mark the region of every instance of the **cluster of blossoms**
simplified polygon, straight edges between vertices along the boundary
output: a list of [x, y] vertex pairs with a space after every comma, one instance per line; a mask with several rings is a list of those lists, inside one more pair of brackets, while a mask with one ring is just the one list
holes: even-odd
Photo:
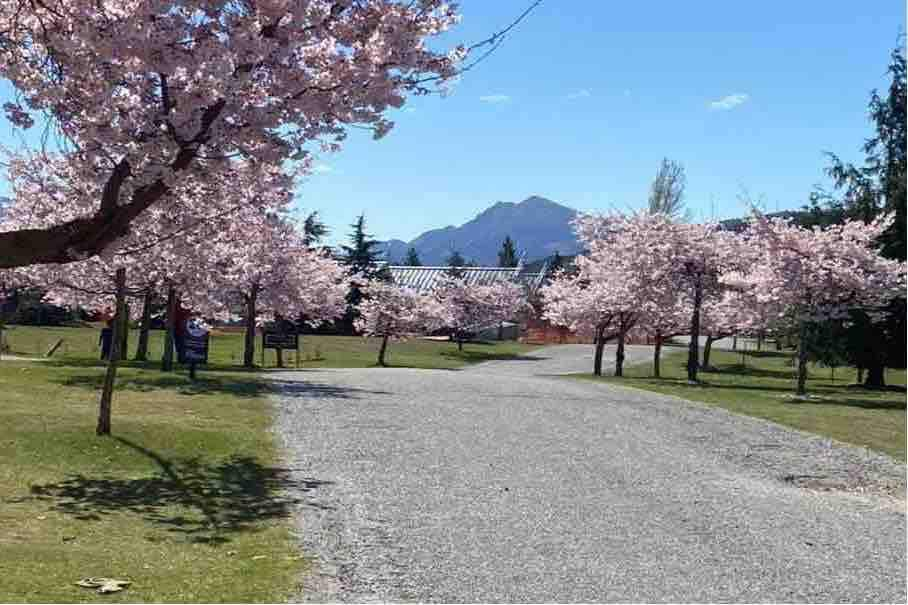
[[[14, 96], [2, 105], [8, 120], [19, 128], [30, 128], [39, 114], [66, 142], [65, 170], [83, 187], [68, 186], [59, 200], [64, 210], [53, 222], [29, 228], [19, 226], [0, 232], [0, 267], [79, 260], [99, 252], [129, 231], [130, 225], [152, 207], [179, 204], [181, 185], [216, 188], [234, 172], [233, 160], [239, 159], [275, 169], [297, 161], [305, 168], [312, 149], [337, 150], [350, 126], [370, 129], [380, 138], [393, 127], [386, 110], [401, 107], [408, 95], [426, 93], [453, 77], [468, 50], [435, 51], [428, 42], [458, 22], [455, 5], [438, 0], [259, 0], [255, 2], [110, 0], [0, 0], [0, 77], [13, 85]], [[211, 210], [209, 197], [194, 198], [200, 209]], [[59, 184], [52, 180], [44, 185], [49, 192]]]
[[853, 221], [825, 229], [803, 229], [781, 219], [769, 219], [755, 212], [748, 229], [740, 234], [721, 230], [718, 225], [679, 224], [662, 215], [641, 212], [632, 214], [581, 215], [574, 225], [586, 253], [576, 259], [577, 272], [560, 275], [543, 289], [544, 316], [553, 323], [595, 335], [597, 348], [594, 372], [601, 373], [601, 352], [604, 341], [617, 337], [616, 374], [621, 374], [624, 340], [632, 327], [647, 331], [656, 343], [654, 370], [658, 376], [659, 350], [664, 339], [679, 334], [692, 335], [687, 376], [696, 381], [699, 335], [707, 336], [706, 356], [713, 340], [734, 334], [760, 334], [789, 331], [812, 322], [844, 317], [851, 308], [874, 312], [905, 291], [905, 264], [883, 258], [874, 244], [893, 219], [884, 217], [869, 224]]

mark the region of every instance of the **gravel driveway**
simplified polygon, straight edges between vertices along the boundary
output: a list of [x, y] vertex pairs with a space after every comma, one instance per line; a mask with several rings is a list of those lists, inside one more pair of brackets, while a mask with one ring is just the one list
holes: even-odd
[[[277, 397], [276, 429], [284, 444], [288, 466], [309, 488], [299, 493], [298, 524], [302, 549], [314, 559], [301, 599], [312, 601], [574, 602], [578, 601], [905, 602], [905, 467], [885, 457], [764, 422], [647, 392], [550, 376], [555, 371], [588, 371], [590, 347], [545, 348], [529, 355], [540, 359], [487, 363], [461, 371], [362, 369], [290, 372], [274, 376], [283, 393]], [[628, 356], [648, 354], [643, 346]]]

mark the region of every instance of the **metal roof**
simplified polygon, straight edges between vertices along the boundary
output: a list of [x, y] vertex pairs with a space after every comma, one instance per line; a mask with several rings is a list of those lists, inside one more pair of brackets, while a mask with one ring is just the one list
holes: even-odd
[[[510, 268], [492, 267], [476, 267], [464, 266], [457, 269], [468, 285], [488, 285], [502, 281], [512, 281], [524, 285], [528, 290], [528, 294], [532, 294], [541, 284], [546, 274], [547, 265], [538, 273], [532, 273], [524, 272], [521, 267]], [[401, 266], [391, 265], [386, 267], [390, 272], [394, 283], [420, 291], [429, 291], [435, 288], [439, 281], [450, 273], [451, 268], [447, 266], [437, 266], [433, 267], [421, 266]]]

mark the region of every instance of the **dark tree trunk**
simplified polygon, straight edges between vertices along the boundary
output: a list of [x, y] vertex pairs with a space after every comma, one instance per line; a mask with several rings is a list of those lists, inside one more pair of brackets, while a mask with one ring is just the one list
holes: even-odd
[[703, 359], [702, 368], [706, 369], [710, 367], [710, 359], [711, 349], [712, 345], [715, 340], [714, 336], [707, 336], [706, 341], [704, 345], [703, 352]]
[[882, 364], [875, 361], [867, 369], [866, 381], [864, 382], [864, 386], [868, 388], [885, 388], [885, 366]]
[[285, 367], [284, 366], [283, 359], [283, 349], [277, 347], [276, 352], [276, 367], [281, 368]]
[[688, 351], [687, 372], [688, 382], [697, 382], [697, 372], [699, 368], [699, 346], [700, 324], [700, 314], [702, 303], [702, 285], [698, 280], [694, 288], [693, 311], [691, 321], [689, 350]]
[[138, 340], [136, 353], [134, 359], [137, 361], [147, 361], [148, 346], [149, 342], [152, 303], [153, 301], [153, 292], [150, 288], [145, 294], [143, 301], [141, 323]]
[[654, 339], [653, 376], [659, 379], [661, 376], [661, 351], [663, 339], [661, 332], [656, 332]]
[[120, 349], [122, 341], [121, 335], [126, 326], [126, 310], [125, 291], [126, 271], [123, 267], [116, 271], [116, 312], [111, 343], [111, 353], [109, 357], [99, 404], [99, 412], [96, 435], [109, 435], [111, 431], [111, 418], [112, 398], [118, 363], [122, 353]]
[[596, 376], [602, 376], [602, 365], [603, 353], [605, 344], [604, 333], [605, 327], [599, 327], [596, 329], [594, 363], [593, 374]]
[[385, 334], [382, 339], [379, 351], [378, 358], [378, 365], [384, 367], [386, 366], [385, 359], [386, 353], [389, 336]]
[[806, 395], [806, 382], [808, 370], [807, 367], [808, 362], [807, 341], [807, 323], [802, 321], [800, 329], [797, 358], [797, 384], [796, 395], [801, 396]]
[[244, 344], [244, 358], [243, 365], [247, 368], [254, 368], [256, 310], [257, 288], [252, 286], [249, 294], [245, 296], [246, 302], [246, 326]]
[[167, 294], [167, 308], [166, 325], [162, 363], [162, 371], [172, 371], [173, 367], [175, 336], [176, 318], [177, 298], [175, 288], [169, 284]]
[[622, 327], [619, 331], [617, 338], [617, 342], [615, 362], [615, 377], [623, 377], [623, 365], [625, 357], [625, 346], [626, 330]]
[[120, 360], [126, 360], [128, 357], [128, 348], [129, 326], [129, 308], [127, 304], [124, 310], [123, 322], [123, 327], [120, 332], [120, 337], [121, 341], [119, 350]]
[[857, 366], [857, 375], [856, 382], [857, 384], [861, 384], [863, 383], [864, 375], [864, 368], [859, 366], [858, 368]]
[[735, 336], [733, 336], [732, 348], [733, 350], [737, 350], [737, 342], [738, 338], [736, 334]]
[[458, 351], [463, 351], [463, 341], [461, 337], [458, 337], [457, 341], [458, 347]]

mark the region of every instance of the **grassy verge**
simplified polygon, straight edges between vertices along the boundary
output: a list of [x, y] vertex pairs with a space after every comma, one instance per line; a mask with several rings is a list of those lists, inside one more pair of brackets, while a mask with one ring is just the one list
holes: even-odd
[[[249, 375], [209, 374], [202, 383], [190, 385], [183, 377], [135, 368], [122, 369], [114, 403], [113, 438], [97, 438], [94, 433], [101, 368], [66, 367], [6, 360], [0, 363], [0, 542], [0, 601], [9, 602], [278, 602], [286, 599], [296, 588], [303, 562], [292, 540], [288, 518], [293, 501], [282, 490], [292, 482], [276, 464], [276, 452], [269, 433], [269, 414], [259, 393], [264, 388]], [[85, 576], [128, 578], [134, 584], [124, 592], [105, 597], [73, 584]]]
[[[192, 383], [183, 369], [166, 375], [157, 370], [163, 347], [163, 333], [152, 331], [148, 363], [125, 362], [119, 371], [113, 406], [113, 438], [94, 436], [99, 389], [105, 369], [99, 357], [98, 329], [13, 326], [6, 329], [3, 337], [16, 357], [40, 357], [61, 338], [64, 342], [51, 359], [39, 362], [0, 359], [0, 602], [280, 602], [295, 593], [304, 562], [290, 533], [291, 495], [319, 488], [318, 477], [298, 486], [278, 464], [262, 378], [239, 367], [243, 349], [242, 333], [215, 333], [211, 340], [210, 363]], [[389, 360], [392, 365], [427, 368], [454, 368], [479, 361], [516, 356], [532, 348], [518, 343], [467, 344], [461, 353], [453, 343], [414, 340], [390, 345]], [[355, 337], [303, 336], [299, 364], [300, 368], [374, 366], [380, 342]], [[90, 576], [130, 579], [134, 585], [111, 598], [74, 585], [78, 579]], [[265, 369], [275, 367], [275, 352], [267, 351]], [[130, 333], [129, 357], [134, 354], [138, 333]], [[286, 366], [297, 366], [293, 352], [284, 354]]]
[[743, 359], [740, 353], [712, 351], [713, 370], [701, 372], [702, 385], [688, 385], [686, 378], [686, 353], [670, 352], [663, 361], [663, 379], [653, 378], [651, 364], [642, 364], [626, 368], [624, 378], [579, 375], [575, 378], [594, 380], [662, 393], [721, 407], [730, 411], [757, 417], [886, 453], [900, 460], [906, 460], [906, 402], [904, 370], [887, 370], [887, 383], [901, 387], [885, 391], [874, 391], [851, 385], [855, 378], [854, 369], [837, 369], [835, 382], [830, 369], [812, 367], [808, 387], [811, 398], [804, 401], [794, 401], [789, 397], [795, 387], [790, 353], [750, 352]]
[[[483, 361], [517, 356], [536, 347], [513, 342], [483, 343], [467, 343], [460, 353], [454, 343], [413, 339], [405, 342], [390, 342], [387, 357], [390, 366], [449, 369]], [[42, 357], [60, 338], [64, 341], [52, 359], [55, 363], [66, 365], [93, 365], [99, 358], [98, 329], [59, 327], [9, 326], [4, 333], [4, 341], [10, 346], [10, 353], [21, 356]], [[300, 337], [299, 368], [348, 367], [370, 367], [376, 364], [380, 340], [371, 338], [313, 335]], [[236, 332], [223, 332], [215, 331], [210, 338], [209, 359], [211, 369], [226, 370], [239, 368], [243, 357], [243, 334]], [[155, 330], [151, 332], [148, 364], [131, 364], [156, 368], [163, 352], [163, 331]], [[256, 341], [255, 363], [266, 369], [276, 367], [276, 351], [266, 350], [263, 365], [260, 348], [261, 336]], [[138, 330], [131, 330], [128, 346], [129, 358], [133, 357], [138, 340]], [[284, 362], [287, 367], [296, 367], [295, 351], [284, 351]]]

